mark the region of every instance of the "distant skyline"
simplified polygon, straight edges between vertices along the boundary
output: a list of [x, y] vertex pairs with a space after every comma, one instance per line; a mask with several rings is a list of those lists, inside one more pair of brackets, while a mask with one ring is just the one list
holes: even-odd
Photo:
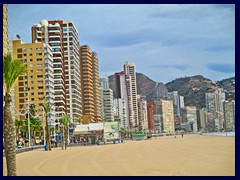
[[31, 43], [31, 25], [39, 23], [42, 19], [51, 20], [72, 20], [78, 30], [80, 45], [89, 45], [92, 51], [98, 52], [100, 76], [111, 75], [117, 72], [123, 71], [123, 65], [126, 60], [130, 62], [136, 62], [136, 72], [143, 73], [156, 82], [161, 82], [166, 83], [178, 78], [188, 76], [201, 75], [215, 81], [235, 76], [235, 5], [226, 5], [208, 4], [198, 5], [192, 4], [188, 5], [182, 4], [132, 4], [122, 5], [86, 4], [25, 4], [8, 4], [9, 22], [9, 36], [10, 40], [17, 39], [15, 34], [19, 34], [24, 43]]

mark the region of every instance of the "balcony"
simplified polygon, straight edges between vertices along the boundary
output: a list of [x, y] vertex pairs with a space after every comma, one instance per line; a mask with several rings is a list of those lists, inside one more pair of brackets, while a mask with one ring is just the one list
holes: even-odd
[[60, 29], [50, 29], [48, 30], [49, 34], [50, 32], [54, 32], [61, 33]]

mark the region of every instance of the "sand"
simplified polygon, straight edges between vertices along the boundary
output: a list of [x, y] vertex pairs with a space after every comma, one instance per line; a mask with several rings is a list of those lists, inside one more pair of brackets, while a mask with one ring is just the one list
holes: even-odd
[[[110, 175], [115, 176], [198, 176], [235, 176], [235, 137], [218, 137], [194, 135], [185, 135], [182, 139], [181, 135], [176, 138], [170, 137], [158, 137], [157, 139], [138, 141], [126, 141], [120, 144], [113, 144], [103, 145], [70, 147], [66, 150], [61, 150], [61, 148], [53, 148], [51, 152], [47, 152], [42, 149], [17, 154], [17, 176], [80, 176], [84, 175], [89, 176], [106, 176]], [[3, 175], [6, 175], [5, 157], [4, 162]]]

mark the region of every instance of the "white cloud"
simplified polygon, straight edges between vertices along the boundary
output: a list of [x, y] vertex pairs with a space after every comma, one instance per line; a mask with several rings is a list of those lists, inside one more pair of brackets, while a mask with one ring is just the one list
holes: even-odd
[[[137, 71], [146, 74], [155, 81], [164, 82], [180, 77], [200, 74], [214, 80], [225, 78], [226, 74], [217, 72], [206, 68], [206, 64], [213, 63], [222, 63], [235, 64], [235, 5], [186, 5], [182, 4], [174, 5], [144, 5], [138, 5], [133, 5], [26, 5], [9, 5], [10, 37], [16, 34], [20, 34], [26, 43], [31, 41], [31, 34], [30, 29], [33, 23], [37, 23], [42, 19], [54, 20], [55, 19], [72, 19], [78, 29], [79, 34], [80, 44], [86, 44], [90, 45], [92, 50], [97, 52], [99, 56], [100, 73], [102, 74], [115, 72], [123, 70], [123, 64], [125, 60], [134, 61], [137, 66]], [[189, 67], [182, 70], [177, 68], [182, 64]], [[159, 68], [149, 68], [155, 66]]]

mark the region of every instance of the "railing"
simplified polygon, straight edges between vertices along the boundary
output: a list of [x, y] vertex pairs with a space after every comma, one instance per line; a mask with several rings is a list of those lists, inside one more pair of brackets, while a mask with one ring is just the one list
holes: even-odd
[[[37, 146], [26, 147], [18, 149], [16, 149], [16, 154], [24, 152], [31, 151], [37, 149], [42, 149], [40, 148], [44, 149], [44, 145], [35, 145]], [[3, 158], [5, 155], [5, 150], [3, 150]]]

